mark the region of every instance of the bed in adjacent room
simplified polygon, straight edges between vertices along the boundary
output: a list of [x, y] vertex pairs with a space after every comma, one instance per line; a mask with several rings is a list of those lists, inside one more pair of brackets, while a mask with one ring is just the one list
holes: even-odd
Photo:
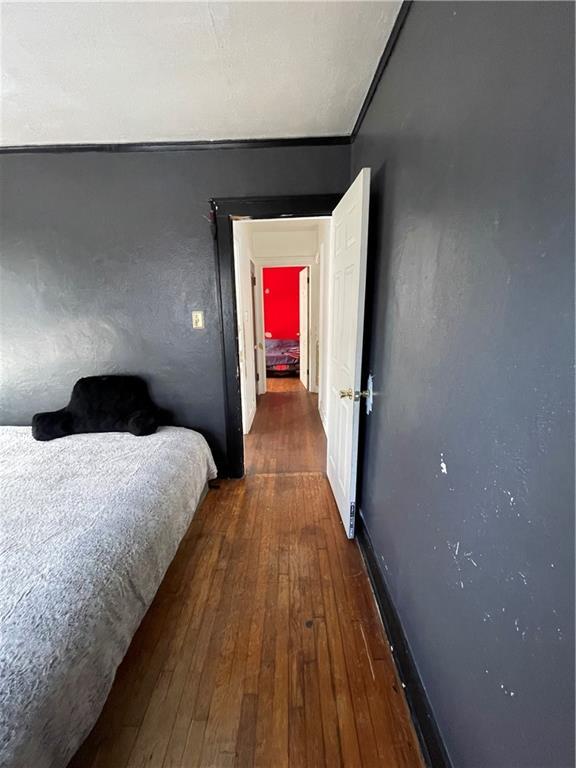
[[90, 731], [107, 697], [118, 666], [167, 569], [216, 470], [208, 445], [201, 435], [189, 429], [165, 427], [144, 438], [120, 432], [73, 435], [48, 442], [34, 442], [29, 428], [0, 427], [1, 516], [0, 521], [0, 767], [7, 768], [63, 768]]
[[299, 339], [266, 339], [265, 341], [266, 369], [267, 376], [280, 376], [299, 375], [300, 356]]

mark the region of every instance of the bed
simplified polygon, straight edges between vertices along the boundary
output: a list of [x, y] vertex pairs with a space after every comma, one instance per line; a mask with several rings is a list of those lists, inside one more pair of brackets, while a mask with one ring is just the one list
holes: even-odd
[[207, 487], [207, 481], [217, 476], [214, 462], [204, 437], [191, 430], [167, 426], [144, 438], [125, 433], [77, 434], [45, 443], [33, 441], [29, 427], [0, 427], [0, 767], [5, 768], [64, 768], [93, 726], [106, 700], [118, 666], [169, 565]]
[[299, 375], [300, 354], [299, 343], [299, 339], [265, 339], [266, 369], [267, 376], [282, 376]]

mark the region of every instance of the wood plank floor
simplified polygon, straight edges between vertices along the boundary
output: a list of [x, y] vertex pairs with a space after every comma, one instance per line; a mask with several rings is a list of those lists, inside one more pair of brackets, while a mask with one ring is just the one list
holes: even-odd
[[[69, 768], [201, 768], [215, 767], [303, 768], [372, 766], [420, 768], [423, 764], [358, 547], [346, 539], [325, 475], [313, 469], [291, 470], [295, 459], [277, 450], [282, 441], [262, 414], [277, 414], [284, 425], [292, 424], [308, 398], [312, 422], [317, 417], [311, 396], [297, 389], [292, 393], [268, 393], [262, 400], [289, 395], [282, 403], [260, 404], [253, 435], [246, 442], [252, 474], [240, 481], [222, 481], [217, 489], [212, 489], [197, 514], [123, 662], [100, 719]], [[303, 428], [323, 451], [313, 422]], [[313, 466], [324, 465], [324, 455], [319, 455]], [[271, 457], [254, 455], [265, 450]]]
[[245, 468], [247, 474], [259, 474], [264, 473], [325, 471], [326, 441], [317, 406], [317, 395], [308, 393], [298, 378], [267, 378], [267, 393], [258, 398], [258, 405], [251, 432], [245, 439]]

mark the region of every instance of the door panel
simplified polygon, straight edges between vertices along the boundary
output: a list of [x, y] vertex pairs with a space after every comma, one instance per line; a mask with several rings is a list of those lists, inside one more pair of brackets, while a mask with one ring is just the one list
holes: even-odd
[[362, 345], [363, 341], [370, 169], [363, 169], [333, 212], [332, 221], [333, 231], [329, 305], [331, 309], [331, 344], [328, 375], [329, 387], [327, 473], [347, 535], [353, 538], [355, 525], [358, 435], [360, 408]]
[[254, 330], [251, 261], [248, 256], [247, 249], [241, 236], [234, 236], [234, 247], [237, 315], [238, 321], [238, 336], [239, 370], [242, 405], [243, 434], [248, 434], [252, 425], [256, 410], [256, 371], [254, 351]]
[[[252, 324], [252, 333], [254, 364], [254, 374], [255, 380], [254, 387], [255, 395], [259, 395], [259, 353], [258, 344], [257, 321], [257, 288], [256, 269], [254, 263], [250, 260], [251, 286]], [[256, 408], [256, 403], [254, 405]]]

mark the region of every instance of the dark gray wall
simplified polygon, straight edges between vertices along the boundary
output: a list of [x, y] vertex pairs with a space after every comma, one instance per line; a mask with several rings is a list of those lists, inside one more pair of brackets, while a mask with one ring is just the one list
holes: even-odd
[[567, 768], [574, 765], [574, 543], [573, 428], [574, 254], [573, 223], [574, 7], [567, 3], [415, 3], [352, 150], [353, 173], [363, 166], [372, 166], [374, 199], [371, 211], [372, 309], [369, 360], [377, 392], [373, 414], [367, 418], [361, 509], [447, 747], [456, 768]]
[[[64, 406], [74, 382], [80, 376], [108, 372], [130, 372], [145, 375], [159, 404], [174, 409], [178, 423], [204, 431], [220, 459], [225, 437], [221, 342], [213, 245], [208, 218], [210, 197], [331, 193], [345, 190], [349, 176], [349, 146], [323, 146], [174, 152], [3, 155], [0, 159], [1, 187], [0, 216], [1, 240], [0, 371], [1, 377], [0, 424], [29, 424], [34, 412]], [[191, 330], [191, 310], [205, 309], [206, 331]]]

